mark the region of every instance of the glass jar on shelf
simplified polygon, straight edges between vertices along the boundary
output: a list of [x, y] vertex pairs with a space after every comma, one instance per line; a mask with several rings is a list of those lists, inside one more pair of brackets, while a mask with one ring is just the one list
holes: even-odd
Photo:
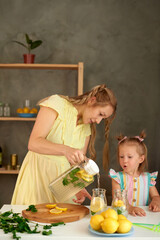
[[4, 103], [0, 102], [0, 117], [4, 116], [3, 115], [3, 104]]
[[122, 189], [115, 189], [113, 198], [112, 203], [112, 205], [111, 203], [113, 209], [117, 211], [116, 212], [118, 213], [119, 216], [121, 214], [127, 217], [128, 215], [128, 206], [127, 191]]
[[4, 108], [4, 117], [9, 117], [10, 115], [10, 107], [8, 103], [5, 103]]

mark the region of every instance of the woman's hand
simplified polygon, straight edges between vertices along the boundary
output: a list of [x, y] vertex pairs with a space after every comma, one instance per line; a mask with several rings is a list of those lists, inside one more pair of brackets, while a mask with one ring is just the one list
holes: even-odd
[[84, 189], [82, 190], [76, 194], [77, 199], [73, 199], [73, 200], [75, 203], [79, 203], [79, 204], [83, 203], [86, 197], [90, 199], [91, 201], [91, 195], [86, 191], [88, 190]]
[[83, 151], [78, 149], [72, 148], [68, 146], [64, 146], [66, 147], [64, 155], [70, 163], [72, 165], [79, 164], [84, 161], [85, 157]]
[[145, 211], [141, 208], [132, 206], [130, 205], [128, 210], [129, 214], [131, 214], [133, 216], [146, 216], [146, 215]]

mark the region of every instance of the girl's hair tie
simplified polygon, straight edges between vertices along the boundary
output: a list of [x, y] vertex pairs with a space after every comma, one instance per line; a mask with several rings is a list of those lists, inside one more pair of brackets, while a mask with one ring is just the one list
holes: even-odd
[[136, 140], [137, 139], [141, 142], [145, 141], [143, 140], [145, 139], [138, 136], [135, 136]]
[[126, 139], [127, 139], [127, 136], [125, 136], [120, 140], [119, 140], [118, 144], [119, 144]]

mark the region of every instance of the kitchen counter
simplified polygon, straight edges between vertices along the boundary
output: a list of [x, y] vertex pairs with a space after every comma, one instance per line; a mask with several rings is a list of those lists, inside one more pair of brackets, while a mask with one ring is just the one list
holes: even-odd
[[[52, 239], [57, 240], [65, 240], [63, 239], [72, 240], [72, 239], [89, 240], [107, 239], [106, 237], [95, 235], [88, 230], [88, 227], [90, 219], [90, 215], [88, 215], [82, 219], [81, 220], [70, 223], [66, 223], [66, 225], [56, 226], [58, 227], [52, 227], [52, 235], [46, 236], [43, 235], [39, 233], [40, 234], [30, 234], [22, 233], [24, 234], [17, 233], [17, 236], [21, 236], [21, 240], [45, 240], [43, 239], [50, 240]], [[149, 238], [148, 239], [154, 238], [156, 240], [156, 239], [160, 239], [160, 232], [155, 232], [142, 228], [134, 226], [134, 231], [133, 235], [125, 237], [120, 237], [121, 240], [129, 238], [130, 240], [136, 239], [136, 240]], [[147, 206], [142, 208], [146, 211], [146, 216], [144, 217], [134, 217], [129, 215], [128, 218], [130, 221], [135, 222], [151, 223], [156, 224], [160, 222], [160, 213], [154, 213], [149, 211]], [[12, 209], [14, 213], [22, 213], [20, 212], [28, 207], [29, 206], [21, 205], [4, 205], [1, 209], [1, 213], [8, 211]], [[3, 230], [1, 228], [0, 231], [0, 240], [12, 239], [12, 234], [4, 234]], [[38, 229], [42, 230], [44, 224], [41, 224], [40, 228]], [[117, 240], [117, 237], [108, 237], [114, 240], [116, 239]]]

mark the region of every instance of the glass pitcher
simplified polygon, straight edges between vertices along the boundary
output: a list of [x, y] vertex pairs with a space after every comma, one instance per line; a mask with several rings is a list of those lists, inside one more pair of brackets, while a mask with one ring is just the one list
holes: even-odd
[[64, 202], [66, 201], [82, 190], [82, 189], [86, 187], [94, 181], [94, 175], [98, 173], [99, 173], [99, 169], [97, 165], [93, 160], [89, 159], [82, 163], [83, 164], [73, 166], [62, 174], [48, 185], [53, 194], [57, 202]]
[[93, 189], [92, 190], [92, 196], [90, 205], [90, 209], [91, 215], [98, 214], [99, 214], [107, 209], [107, 203], [106, 194], [106, 190], [101, 188], [95, 188]]
[[127, 217], [128, 215], [128, 207], [127, 192], [126, 190], [119, 189], [115, 189], [113, 198], [112, 203], [112, 208], [117, 211], [118, 214], [121, 214]]

